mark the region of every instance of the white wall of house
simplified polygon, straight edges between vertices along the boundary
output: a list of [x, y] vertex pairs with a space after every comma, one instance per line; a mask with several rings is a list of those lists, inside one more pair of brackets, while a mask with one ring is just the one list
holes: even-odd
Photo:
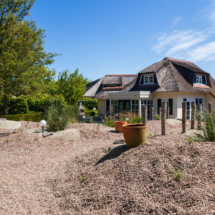
[[171, 119], [173, 119], [177, 118], [177, 112], [178, 98], [178, 94], [177, 92], [173, 93], [169, 92], [170, 93], [163, 92], [165, 93], [161, 92], [155, 92], [157, 93], [152, 93], [154, 97], [153, 102], [154, 109], [155, 113], [157, 113], [157, 109], [158, 105], [157, 103], [158, 99], [161, 99], [163, 103], [163, 101], [168, 101], [168, 99], [173, 99], [173, 115], [169, 115], [170, 120]]
[[186, 98], [189, 102], [189, 100], [191, 101], [192, 99], [195, 103], [195, 99], [197, 98], [201, 99], [199, 98], [203, 99], [203, 109], [205, 106], [207, 101], [206, 100], [206, 93], [178, 93], [178, 97], [177, 108], [178, 111], [177, 118], [180, 118], [181, 120], [182, 116], [182, 103], [184, 98]]
[[[215, 99], [211, 94], [207, 93], [206, 96], [206, 104], [207, 106], [210, 101], [212, 104], [212, 110], [214, 114], [215, 112]], [[207, 107], [208, 106], [204, 107], [207, 108]]]
[[[173, 114], [169, 116], [170, 119], [181, 118], [182, 118], [182, 103], [184, 98], [188, 99], [186, 100], [191, 100], [195, 101], [196, 98], [201, 99], [202, 99], [204, 104], [204, 108], [207, 108], [207, 104], [208, 102], [212, 102], [212, 109], [215, 109], [215, 98], [208, 93], [199, 93], [173, 92], [160, 92], [162, 93], [157, 92], [156, 93], [152, 93], [150, 100], [153, 100], [154, 113], [156, 114], [157, 112], [157, 103], [158, 99], [161, 99], [163, 101], [168, 101], [168, 99], [173, 99]], [[104, 99], [98, 99], [98, 113], [101, 114], [106, 114], [106, 100]], [[126, 98], [126, 100], [132, 100], [132, 98]], [[133, 98], [133, 100], [138, 100], [138, 98]], [[116, 100], [120, 100], [122, 99], [118, 99]]]
[[98, 114], [102, 114], [106, 115], [106, 100], [104, 99], [98, 99]]

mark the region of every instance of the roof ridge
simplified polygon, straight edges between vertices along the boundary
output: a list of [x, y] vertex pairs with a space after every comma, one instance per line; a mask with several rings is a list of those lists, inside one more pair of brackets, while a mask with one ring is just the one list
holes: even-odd
[[108, 76], [137, 76], [137, 74], [113, 74], [111, 75], [105, 75]]
[[193, 62], [189, 61], [182, 60], [173, 58], [166, 57], [162, 60], [164, 60], [177, 61], [186, 63], [195, 64]]

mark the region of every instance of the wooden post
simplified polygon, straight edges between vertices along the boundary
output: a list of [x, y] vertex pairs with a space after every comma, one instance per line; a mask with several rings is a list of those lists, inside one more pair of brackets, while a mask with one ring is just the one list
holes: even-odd
[[165, 127], [166, 115], [166, 104], [164, 101], [162, 104], [161, 119], [161, 131], [162, 135], [166, 135]]
[[202, 116], [202, 104], [199, 104], [198, 107], [198, 124], [197, 129], [200, 130], [201, 130], [201, 126]]
[[194, 129], [195, 128], [195, 124], [196, 112], [196, 104], [193, 103], [192, 106], [191, 121], [191, 129]]
[[212, 113], [212, 103], [210, 101], [208, 104], [208, 112], [211, 113]]
[[153, 120], [154, 110], [153, 106], [152, 108], [151, 106], [150, 113], [150, 120]]
[[161, 119], [162, 109], [162, 107], [159, 108], [159, 113], [158, 114], [160, 115], [160, 119]]
[[186, 102], [182, 102], [182, 133], [186, 133]]
[[142, 118], [142, 122], [145, 126], [147, 123], [147, 106], [142, 106], [141, 108]]

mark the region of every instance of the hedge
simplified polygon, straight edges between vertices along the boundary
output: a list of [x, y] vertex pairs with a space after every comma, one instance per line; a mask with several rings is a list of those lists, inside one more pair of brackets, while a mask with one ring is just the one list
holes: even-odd
[[96, 110], [87, 110], [86, 112], [85, 110], [85, 115], [88, 116], [97, 116], [98, 115], [98, 111]]
[[92, 109], [97, 108], [98, 104], [98, 103], [97, 99], [91, 99], [83, 97], [82, 101], [82, 105], [86, 108], [88, 109], [86, 110], [94, 110]]
[[6, 118], [7, 120], [18, 121], [24, 120], [25, 121], [40, 122], [43, 118], [44, 120], [44, 114], [40, 113], [36, 114], [25, 114], [9, 115], [1, 115], [0, 118]]
[[[67, 105], [63, 96], [59, 95], [55, 96], [45, 96], [45, 98], [28, 98], [20, 97], [14, 98], [12, 97], [8, 98], [8, 113], [9, 115], [16, 114], [26, 114], [30, 112], [35, 113], [39, 112], [43, 112], [43, 113], [53, 104], [55, 104], [57, 106], [64, 107]], [[0, 99], [0, 105], [2, 108], [3, 111], [3, 99]]]
[[48, 96], [45, 98], [30, 98], [27, 100], [29, 108], [29, 111], [36, 112], [46, 112], [47, 109], [53, 104], [59, 107], [59, 106], [63, 108], [64, 107], [67, 105], [65, 100], [63, 96], [59, 95], [55, 96]]
[[[9, 115], [16, 114], [24, 114], [28, 112], [29, 111], [28, 106], [27, 100], [24, 98], [19, 98], [9, 97], [7, 101], [8, 107], [8, 113]], [[1, 103], [0, 101], [1, 106], [3, 106], [3, 98], [2, 100], [1, 98]], [[3, 111], [3, 107], [2, 107], [2, 109]]]

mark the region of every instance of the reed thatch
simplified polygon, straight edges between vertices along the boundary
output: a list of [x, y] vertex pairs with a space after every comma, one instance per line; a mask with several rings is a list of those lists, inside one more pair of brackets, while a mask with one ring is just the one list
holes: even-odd
[[[121, 90], [119, 89], [117, 90], [113, 88], [114, 92], [125, 91], [123, 92], [130, 91], [140, 91], [163, 92], [200, 92], [211, 93], [215, 98], [215, 81], [210, 75], [210, 74], [204, 71], [192, 62], [170, 58], [166, 58], [156, 63], [155, 63], [139, 72], [138, 75], [108, 75], [104, 77], [101, 83], [101, 79], [91, 88], [91, 95], [94, 94], [94, 98], [101, 99], [108, 99], [108, 93], [111, 89], [106, 90], [102, 90], [102, 85], [111, 85], [115, 84], [119, 85], [124, 86]], [[141, 75], [151, 73], [156, 75], [157, 80], [157, 84], [142, 86], [139, 85]], [[208, 87], [202, 87], [194, 86], [194, 74], [200, 74], [205, 75]], [[95, 85], [97, 86], [94, 88]]]

